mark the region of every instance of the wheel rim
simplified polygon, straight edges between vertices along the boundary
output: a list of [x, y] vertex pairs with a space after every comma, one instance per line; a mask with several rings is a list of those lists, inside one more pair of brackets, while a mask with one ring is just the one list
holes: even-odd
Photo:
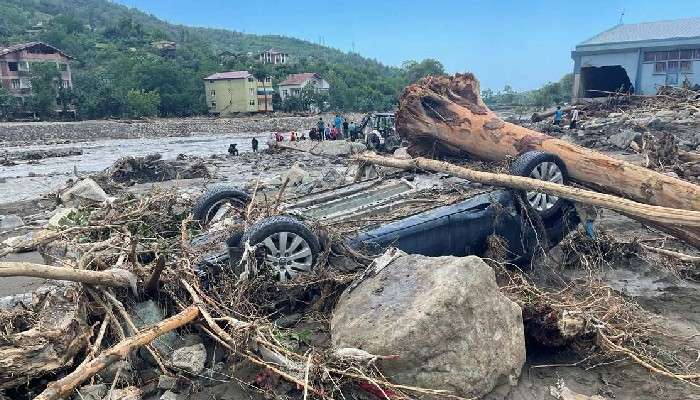
[[[240, 217], [242, 218], [243, 216], [244, 203], [237, 200], [231, 199], [222, 199], [212, 205], [207, 211], [204, 220], [205, 225], [208, 225], [212, 220], [216, 218], [218, 213], [222, 208], [223, 206], [228, 205], [234, 210], [236, 210]], [[219, 221], [224, 216], [218, 216]]]
[[297, 234], [292, 232], [278, 232], [267, 237], [261, 242], [266, 250], [265, 264], [277, 275], [277, 279], [282, 282], [292, 279], [301, 273], [305, 273], [311, 270], [313, 262], [313, 254], [310, 245], [304, 238]]
[[[532, 171], [530, 175], [531, 178], [560, 184], [564, 184], [563, 173], [557, 164], [553, 162], [544, 162], [537, 165]], [[535, 191], [527, 191], [526, 194], [529, 205], [539, 212], [543, 212], [549, 210], [555, 206], [560, 197]]]

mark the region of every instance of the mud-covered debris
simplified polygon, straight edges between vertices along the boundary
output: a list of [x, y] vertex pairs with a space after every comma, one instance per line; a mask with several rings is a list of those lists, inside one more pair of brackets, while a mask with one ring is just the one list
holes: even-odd
[[210, 177], [210, 173], [202, 159], [197, 157], [180, 156], [175, 160], [163, 160], [161, 154], [156, 153], [141, 157], [124, 157], [119, 159], [110, 167], [95, 177], [99, 181], [104, 180], [120, 184], [131, 185], [139, 183], [158, 182], [176, 179], [182, 179], [205, 178]]
[[17, 228], [24, 226], [24, 222], [21, 217], [12, 214], [10, 215], [0, 215], [0, 232], [8, 231]]
[[71, 187], [62, 192], [59, 196], [60, 199], [63, 204], [80, 204], [86, 202], [101, 203], [109, 200], [110, 198], [98, 183], [96, 183], [93, 179], [85, 178], [75, 184]]

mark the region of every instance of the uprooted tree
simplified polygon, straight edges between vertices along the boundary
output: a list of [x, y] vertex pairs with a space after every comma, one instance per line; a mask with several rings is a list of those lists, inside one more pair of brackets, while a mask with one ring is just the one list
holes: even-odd
[[[574, 181], [599, 191], [611, 193], [648, 204], [687, 210], [700, 210], [700, 186], [632, 164], [568, 142], [502, 120], [484, 104], [479, 95], [479, 83], [473, 74], [458, 74], [453, 77], [428, 77], [407, 88], [401, 98], [396, 120], [398, 134], [410, 142], [409, 153], [416, 155], [468, 154], [477, 158], [489, 160], [502, 160], [508, 156], [515, 156], [531, 150], [541, 150], [558, 155], [566, 165], [569, 175]], [[637, 218], [700, 248], [700, 228], [665, 224], [654, 224], [641, 218]]]

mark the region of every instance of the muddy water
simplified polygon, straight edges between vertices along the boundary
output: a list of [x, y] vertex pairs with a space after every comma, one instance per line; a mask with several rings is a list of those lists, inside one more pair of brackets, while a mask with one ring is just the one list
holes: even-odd
[[110, 166], [119, 158], [125, 156], [142, 156], [153, 153], [161, 153], [164, 159], [173, 159], [179, 154], [208, 157], [214, 154], [226, 154], [230, 143], [236, 143], [240, 152], [251, 152], [251, 138], [256, 137], [259, 141], [261, 150], [267, 148], [266, 142], [269, 134], [246, 134], [228, 135], [195, 134], [188, 136], [134, 139], [113, 139], [96, 141], [72, 143], [61, 145], [41, 145], [4, 147], [3, 152], [11, 153], [23, 150], [55, 149], [65, 147], [77, 147], [83, 149], [83, 155], [42, 159], [36, 164], [31, 164], [25, 161], [19, 162], [13, 166], [0, 166], [0, 204], [37, 198], [44, 194], [61, 188], [67, 179], [73, 175], [75, 170], [82, 174], [100, 171]]

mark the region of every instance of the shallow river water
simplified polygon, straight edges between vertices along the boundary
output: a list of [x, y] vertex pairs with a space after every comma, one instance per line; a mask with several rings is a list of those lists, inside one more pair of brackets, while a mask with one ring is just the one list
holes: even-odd
[[269, 134], [246, 134], [228, 135], [194, 134], [190, 136], [133, 139], [113, 139], [55, 145], [41, 145], [4, 147], [1, 153], [10, 153], [27, 150], [66, 148], [79, 148], [83, 151], [82, 155], [49, 158], [41, 160], [35, 165], [22, 160], [13, 166], [0, 166], [0, 204], [37, 198], [44, 194], [61, 188], [67, 179], [71, 177], [76, 169], [80, 173], [88, 173], [100, 171], [112, 165], [118, 158], [126, 156], [142, 156], [154, 153], [161, 153], [164, 159], [174, 159], [180, 153], [193, 156], [208, 157], [214, 154], [226, 154], [230, 143], [236, 143], [240, 152], [251, 151], [251, 138], [256, 137], [259, 141], [260, 150], [267, 148], [266, 142]]

